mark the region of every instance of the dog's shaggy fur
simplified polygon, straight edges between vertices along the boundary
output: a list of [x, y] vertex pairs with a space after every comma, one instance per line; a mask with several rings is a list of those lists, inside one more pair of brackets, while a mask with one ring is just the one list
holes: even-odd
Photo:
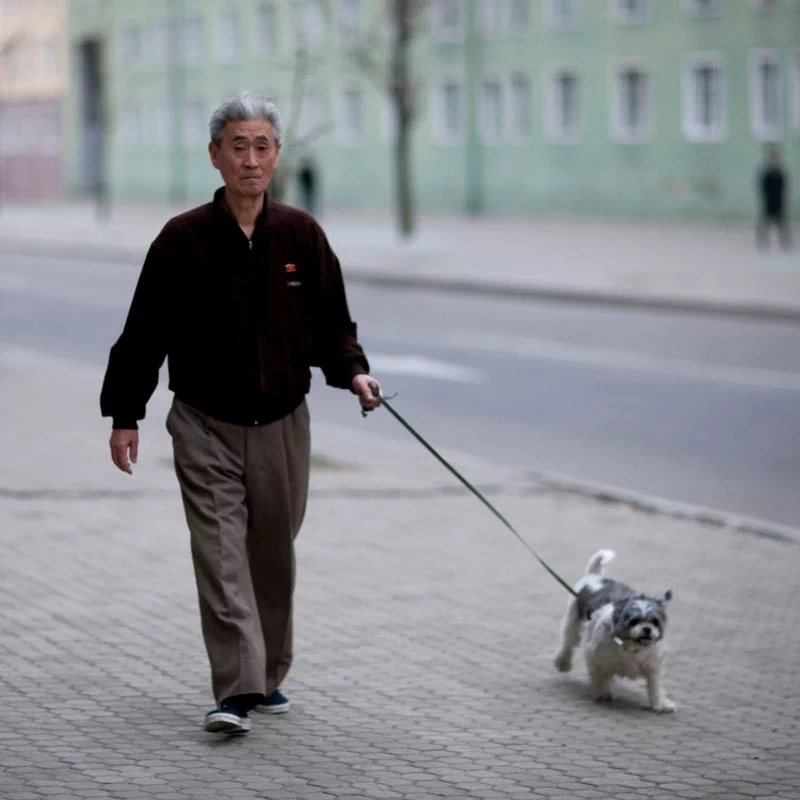
[[604, 566], [616, 556], [612, 550], [600, 550], [590, 559], [583, 578], [574, 586], [578, 597], [570, 599], [562, 624], [562, 645], [554, 660], [557, 670], [568, 672], [572, 666], [573, 651], [580, 644], [584, 654], [594, 695], [598, 701], [611, 701], [610, 682], [616, 676], [633, 679], [642, 678], [646, 679], [651, 709], [657, 712], [673, 712], [677, 706], [666, 696], [661, 683], [662, 663], [664, 655], [663, 642], [666, 626], [666, 607], [672, 596], [671, 590], [659, 599], [636, 593], [629, 586], [604, 576]]

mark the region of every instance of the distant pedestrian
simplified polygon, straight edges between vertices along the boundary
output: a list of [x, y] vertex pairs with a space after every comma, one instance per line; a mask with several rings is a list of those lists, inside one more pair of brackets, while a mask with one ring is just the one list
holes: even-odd
[[297, 177], [302, 206], [305, 211], [313, 216], [316, 212], [317, 188], [317, 175], [315, 165], [311, 158], [305, 157], [301, 163], [297, 173]]
[[365, 409], [378, 407], [378, 383], [368, 375], [368, 365], [349, 312], [340, 265], [321, 228], [305, 213], [269, 199], [267, 190], [280, 156], [280, 114], [272, 102], [245, 92], [221, 105], [211, 118], [209, 153], [225, 184], [209, 203], [170, 219], [149, 249], [122, 334], [111, 350], [101, 397], [102, 415], [112, 417], [111, 456], [115, 466], [129, 474], [138, 454], [138, 423], [158, 382], [159, 369], [168, 356], [169, 386], [175, 396], [166, 423], [173, 442], [174, 462], [190, 534], [202, 626], [217, 706], [205, 716], [204, 727], [208, 732], [243, 733], [250, 729], [249, 710], [284, 713], [290, 701], [278, 690], [292, 663], [292, 618], [295, 565], [294, 542], [304, 515], [308, 490], [310, 455], [309, 414], [305, 398], [310, 386], [310, 366], [320, 366], [329, 385], [353, 391]]
[[760, 206], [756, 232], [757, 244], [760, 249], [765, 249], [769, 246], [770, 230], [773, 226], [777, 229], [781, 246], [787, 251], [791, 246], [791, 236], [788, 209], [789, 179], [783, 166], [779, 150], [773, 146], [768, 149], [766, 162], [759, 172], [758, 183]]

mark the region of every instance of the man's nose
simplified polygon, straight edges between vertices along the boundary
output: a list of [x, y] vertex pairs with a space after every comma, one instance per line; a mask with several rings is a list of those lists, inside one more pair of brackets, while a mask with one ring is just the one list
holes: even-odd
[[256, 152], [254, 148], [249, 148], [247, 152], [247, 157], [245, 161], [246, 166], [253, 168], [256, 168], [258, 165], [258, 161], [256, 157]]

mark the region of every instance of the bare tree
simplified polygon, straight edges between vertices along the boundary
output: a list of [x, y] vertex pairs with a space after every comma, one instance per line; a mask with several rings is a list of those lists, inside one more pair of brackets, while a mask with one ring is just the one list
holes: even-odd
[[[418, 117], [418, 90], [411, 67], [412, 50], [421, 28], [424, 13], [430, 0], [384, 0], [385, 19], [377, 21], [370, 36], [351, 52], [358, 66], [369, 76], [381, 93], [387, 96], [393, 113], [394, 125], [393, 157], [395, 182], [395, 205], [399, 232], [407, 239], [414, 234], [416, 210], [412, 178], [411, 150], [413, 129]], [[380, 46], [388, 38], [388, 48]]]
[[295, 49], [291, 92], [282, 145], [281, 159], [272, 180], [270, 188], [271, 196], [280, 202], [285, 198], [291, 177], [295, 174], [299, 162], [316, 140], [329, 131], [331, 127], [330, 123], [321, 123], [301, 134], [300, 124], [303, 114], [304, 103], [308, 96], [308, 76], [310, 71], [309, 54], [304, 38], [300, 36]]

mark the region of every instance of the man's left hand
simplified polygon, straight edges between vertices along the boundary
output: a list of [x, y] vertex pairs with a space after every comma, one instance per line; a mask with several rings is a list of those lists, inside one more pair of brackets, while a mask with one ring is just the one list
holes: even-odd
[[363, 411], [369, 411], [380, 406], [380, 400], [376, 393], [380, 395], [380, 385], [375, 379], [368, 375], [364, 374], [359, 374], [354, 377], [352, 381], [352, 390], [358, 397]]

